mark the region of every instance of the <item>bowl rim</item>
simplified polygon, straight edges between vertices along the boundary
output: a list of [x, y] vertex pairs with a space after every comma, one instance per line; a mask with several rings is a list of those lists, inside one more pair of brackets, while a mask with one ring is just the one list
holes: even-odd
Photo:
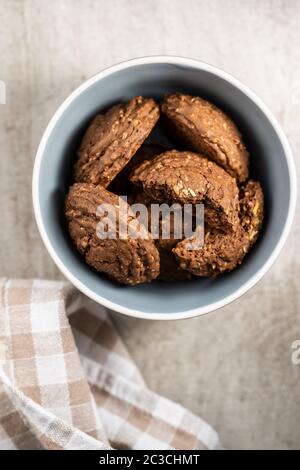
[[[70, 282], [83, 293], [96, 302], [114, 311], [133, 317], [154, 320], [174, 320], [191, 318], [209, 313], [227, 305], [243, 295], [258, 283], [270, 268], [278, 256], [285, 243], [291, 228], [294, 216], [296, 205], [297, 192], [296, 171], [291, 148], [283, 131], [277, 120], [267, 106], [254, 92], [232, 75], [214, 66], [195, 59], [170, 55], [159, 55], [155, 56], [147, 56], [123, 61], [117, 64], [108, 67], [89, 78], [80, 85], [66, 98], [53, 115], [43, 134], [36, 154], [33, 171], [32, 186], [33, 209], [38, 229], [46, 249], [59, 269]], [[66, 267], [57, 254], [48, 237], [43, 222], [39, 198], [39, 182], [40, 170], [45, 148], [54, 127], [69, 105], [85, 90], [100, 80], [116, 72], [139, 65], [148, 65], [150, 64], [161, 64], [178, 65], [205, 71], [216, 75], [241, 91], [260, 109], [270, 122], [278, 137], [283, 148], [288, 168], [290, 187], [290, 194], [289, 207], [283, 230], [272, 253], [263, 265], [241, 286], [229, 295], [208, 305], [177, 313], [144, 312], [140, 310], [131, 309], [115, 303], [97, 294], [82, 282]]]

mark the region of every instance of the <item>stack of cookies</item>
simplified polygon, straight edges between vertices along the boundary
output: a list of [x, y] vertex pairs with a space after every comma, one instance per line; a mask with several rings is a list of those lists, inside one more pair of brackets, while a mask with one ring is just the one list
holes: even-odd
[[[249, 155], [239, 131], [231, 119], [213, 104], [201, 98], [176, 93], [165, 97], [160, 106], [153, 100], [136, 97], [126, 104], [119, 104], [109, 109], [106, 113], [96, 116], [87, 129], [78, 152], [78, 158], [74, 167], [74, 181], [66, 198], [65, 211], [69, 233], [76, 247], [88, 264], [119, 283], [133, 285], [160, 279], [165, 281], [188, 280], [196, 276], [215, 277], [233, 269], [242, 263], [243, 259], [257, 239], [263, 222], [263, 193], [259, 182], [249, 179]], [[175, 236], [155, 238], [151, 236], [150, 205], [163, 203], [194, 206], [204, 204], [204, 243], [197, 249], [188, 249], [193, 237]], [[118, 215], [116, 238], [100, 238], [96, 228], [101, 218], [96, 208], [103, 204], [110, 204]], [[143, 203], [149, 210], [148, 224], [143, 225], [138, 216], [128, 208], [126, 215], [120, 210], [119, 195], [126, 195], [129, 203]], [[166, 149], [157, 143], [146, 144], [146, 140], [157, 124], [161, 124], [174, 143], [171, 148]], [[120, 225], [133, 222], [138, 236], [119, 237]]]

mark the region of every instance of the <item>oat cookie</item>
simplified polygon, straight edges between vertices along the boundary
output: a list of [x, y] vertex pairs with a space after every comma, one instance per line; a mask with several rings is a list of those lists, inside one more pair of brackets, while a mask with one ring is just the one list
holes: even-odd
[[249, 155], [243, 142], [242, 137], [236, 126], [230, 118], [221, 110], [211, 103], [199, 97], [195, 97], [178, 93], [167, 96], [161, 105], [161, 109], [168, 127], [187, 145], [194, 151], [205, 154], [210, 158], [221, 166], [230, 174], [235, 177], [241, 182], [245, 181], [248, 176]]
[[152, 160], [144, 162], [134, 170], [131, 176], [131, 181], [138, 186], [142, 188], [144, 192], [154, 200], [161, 202], [188, 204], [204, 203], [206, 209], [210, 214], [211, 221], [214, 217], [222, 226], [228, 230], [234, 230], [239, 222], [238, 215], [238, 188], [235, 180], [229, 174], [216, 164], [201, 155], [190, 152], [181, 152], [174, 150], [163, 153]]
[[200, 250], [187, 250], [187, 244], [188, 240], [186, 239], [176, 245], [173, 251], [181, 268], [190, 272], [195, 275], [203, 277], [214, 277], [226, 271], [230, 271], [236, 268], [242, 261], [249, 248], [249, 239], [244, 231], [240, 227], [233, 233], [223, 233], [213, 229], [205, 233], [204, 244]]
[[159, 108], [153, 99], [145, 99], [141, 97], [136, 97], [126, 104], [120, 104], [111, 108], [104, 114], [96, 116], [89, 126], [84, 136], [78, 152], [78, 160], [75, 165], [74, 172], [75, 181], [97, 184], [107, 187], [116, 176], [125, 166], [133, 156], [147, 137], [155, 125], [159, 117]]
[[244, 258], [258, 237], [263, 221], [264, 206], [262, 189], [259, 183], [251, 180], [240, 190], [240, 223], [233, 233], [223, 233], [215, 229], [207, 230], [205, 234], [204, 245], [200, 250], [188, 250], [187, 247], [188, 240], [184, 240], [177, 244], [173, 251], [181, 268], [187, 270], [197, 276], [210, 276], [214, 277], [227, 271], [231, 271], [241, 264]]
[[[74, 243], [80, 253], [85, 256], [86, 262], [97, 270], [104, 273], [109, 277], [121, 283], [132, 285], [148, 282], [158, 277], [160, 268], [158, 251], [148, 233], [148, 239], [139, 238], [115, 239], [99, 239], [96, 230], [100, 217], [96, 215], [98, 205], [106, 203], [111, 204], [115, 207], [118, 215], [119, 207], [119, 197], [111, 193], [102, 187], [84, 183], [75, 183], [70, 189], [66, 198], [65, 209], [69, 232]], [[135, 218], [128, 207], [128, 214], [126, 222], [130, 222]], [[139, 234], [148, 231], [138, 223], [137, 228]], [[117, 237], [119, 234], [119, 227], [117, 223]]]

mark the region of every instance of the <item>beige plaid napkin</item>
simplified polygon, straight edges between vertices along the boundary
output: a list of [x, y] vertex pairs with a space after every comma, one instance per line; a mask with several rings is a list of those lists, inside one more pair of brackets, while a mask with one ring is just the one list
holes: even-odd
[[110, 318], [107, 310], [84, 297], [67, 283], [35, 280], [13, 280], [1, 279], [0, 284], [1, 293], [0, 338], [0, 449], [156, 449], [213, 449], [220, 448], [218, 437], [214, 430], [205, 422], [180, 406], [150, 391], [127, 351]]

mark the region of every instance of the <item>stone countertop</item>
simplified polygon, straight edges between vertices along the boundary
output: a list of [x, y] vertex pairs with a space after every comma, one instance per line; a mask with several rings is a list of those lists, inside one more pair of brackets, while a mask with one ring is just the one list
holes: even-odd
[[[281, 123], [290, 141], [299, 168], [300, 139], [299, 124], [300, 102], [300, 0], [207, 1], [201, 0], [109, 0], [52, 0], [0, 0], [0, 79], [7, 84], [7, 104], [0, 106], [0, 126], [1, 242], [0, 257], [1, 275], [16, 277], [38, 277], [56, 279], [61, 277], [42, 244], [34, 221], [31, 200], [31, 174], [36, 149], [43, 130], [58, 105], [82, 81], [102, 68], [129, 58], [146, 55], [169, 54], [193, 57], [213, 64], [233, 74], [253, 89], [269, 106]], [[200, 318], [171, 322], [151, 322], [113, 315], [118, 327], [128, 347], [142, 371], [149, 386], [154, 390], [181, 403], [210, 422], [220, 434], [224, 446], [231, 449], [253, 448], [300, 449], [300, 365], [293, 365], [291, 359], [291, 343], [300, 337], [299, 287], [300, 259], [297, 248], [300, 231], [299, 211], [297, 211], [292, 233], [279, 259], [260, 283], [239, 300], [219, 311]]]

